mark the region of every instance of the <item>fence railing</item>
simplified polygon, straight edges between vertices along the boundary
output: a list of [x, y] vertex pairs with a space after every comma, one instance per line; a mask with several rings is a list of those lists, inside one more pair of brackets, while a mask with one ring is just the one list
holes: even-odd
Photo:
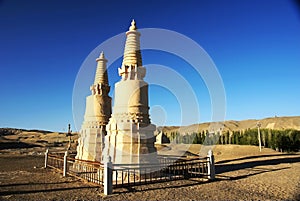
[[113, 181], [113, 185], [117, 187], [118, 186], [126, 186], [137, 185], [148, 183], [152, 183], [180, 179], [186, 179], [196, 177], [208, 177], [208, 162], [207, 164], [208, 157], [203, 158], [181, 159], [167, 163], [147, 164], [114, 164], [112, 169]]
[[203, 178], [207, 178], [211, 180], [215, 179], [214, 158], [212, 151], [209, 151], [207, 157], [199, 158], [186, 158], [163, 156], [158, 156], [158, 163], [146, 164], [112, 164], [110, 157], [109, 157], [104, 164], [98, 162], [75, 159], [68, 156], [68, 152], [62, 153], [50, 154], [48, 149], [45, 154], [45, 167], [49, 167], [54, 168], [63, 172], [63, 176], [67, 176], [67, 174], [81, 178], [94, 183], [99, 184], [104, 186], [104, 194], [111, 194], [113, 188], [128, 186], [132, 186], [150, 183], [161, 182], [179, 179], [185, 179], [198, 177]]
[[103, 174], [104, 166], [99, 162], [84, 160], [77, 159], [69, 157], [68, 158], [68, 154], [67, 150], [64, 154], [60, 153], [50, 154], [46, 150], [45, 159], [45, 167], [50, 167], [58, 170], [63, 172], [63, 176], [66, 176], [67, 174], [78, 177], [97, 184], [103, 184], [104, 176]]

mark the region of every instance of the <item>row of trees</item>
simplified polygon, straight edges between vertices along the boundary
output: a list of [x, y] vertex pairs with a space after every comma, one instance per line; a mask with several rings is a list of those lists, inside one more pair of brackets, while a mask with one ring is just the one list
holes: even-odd
[[[244, 131], [235, 131], [231, 132], [227, 131], [222, 133], [219, 132], [215, 133], [211, 133], [207, 131], [209, 130], [198, 132], [200, 133], [194, 133], [182, 135], [178, 132], [173, 132], [168, 136], [169, 140], [179, 144], [179, 143], [190, 144], [204, 144], [208, 145], [219, 144], [226, 144], [249, 145], [259, 145], [258, 138], [258, 128], [254, 129], [248, 129]], [[300, 151], [300, 131], [291, 129], [283, 130], [260, 129], [262, 146], [276, 150], [289, 152], [296, 151]]]

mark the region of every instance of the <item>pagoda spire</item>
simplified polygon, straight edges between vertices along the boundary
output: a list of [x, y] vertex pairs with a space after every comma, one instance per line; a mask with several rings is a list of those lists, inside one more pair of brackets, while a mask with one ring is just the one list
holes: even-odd
[[108, 81], [108, 77], [107, 70], [106, 66], [107, 60], [104, 55], [103, 50], [100, 54], [100, 56], [96, 59], [97, 63], [97, 67], [95, 77], [94, 84], [90, 87], [90, 91], [91, 89], [93, 95], [101, 95], [108, 96], [109, 90], [110, 92], [110, 87]]
[[138, 73], [137, 72], [137, 68], [142, 67], [142, 58], [140, 48], [140, 36], [141, 36], [140, 32], [138, 32], [135, 20], [132, 20], [131, 25], [129, 28], [129, 31], [126, 32], [126, 37], [127, 35], [125, 46], [122, 65], [119, 69], [119, 74], [124, 80], [128, 79], [128, 75], [131, 71], [135, 71], [136, 76], [131, 73], [130, 78], [131, 79], [140, 79], [144, 77], [144, 72]]
[[107, 60], [104, 55], [104, 54], [103, 50], [100, 54], [100, 56], [96, 59], [97, 63], [97, 67], [95, 77], [94, 84], [100, 83], [103, 84], [107, 84], [108, 86], [108, 77], [106, 67]]

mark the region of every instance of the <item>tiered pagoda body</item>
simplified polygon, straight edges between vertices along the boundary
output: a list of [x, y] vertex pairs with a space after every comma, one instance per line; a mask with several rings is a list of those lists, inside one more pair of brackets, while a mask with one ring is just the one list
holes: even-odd
[[101, 161], [103, 148], [104, 148], [104, 138], [106, 134], [106, 126], [108, 122], [111, 115], [111, 98], [108, 94], [110, 90], [110, 87], [108, 81], [108, 77], [106, 69], [106, 64], [107, 62], [102, 51], [100, 55], [96, 60], [97, 64], [95, 79], [93, 84], [90, 88], [92, 94], [86, 98], [86, 109], [83, 123], [80, 132], [80, 136], [78, 140], [77, 152], [76, 159], [96, 161]]

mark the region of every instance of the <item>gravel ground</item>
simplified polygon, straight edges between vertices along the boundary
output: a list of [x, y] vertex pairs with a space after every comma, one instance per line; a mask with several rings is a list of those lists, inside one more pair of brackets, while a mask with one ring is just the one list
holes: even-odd
[[43, 156], [33, 156], [17, 154], [13, 155], [6, 153], [0, 155], [0, 200], [300, 200], [300, 154], [264, 154], [247, 156], [236, 158], [219, 158], [216, 164], [217, 179], [212, 182], [201, 181], [196, 179], [173, 181], [168, 182], [144, 185], [129, 189], [114, 189], [114, 194], [109, 196], [103, 196], [103, 188], [91, 184], [71, 177], [62, 177], [61, 173], [48, 169], [43, 169], [43, 164], [44, 160]]

